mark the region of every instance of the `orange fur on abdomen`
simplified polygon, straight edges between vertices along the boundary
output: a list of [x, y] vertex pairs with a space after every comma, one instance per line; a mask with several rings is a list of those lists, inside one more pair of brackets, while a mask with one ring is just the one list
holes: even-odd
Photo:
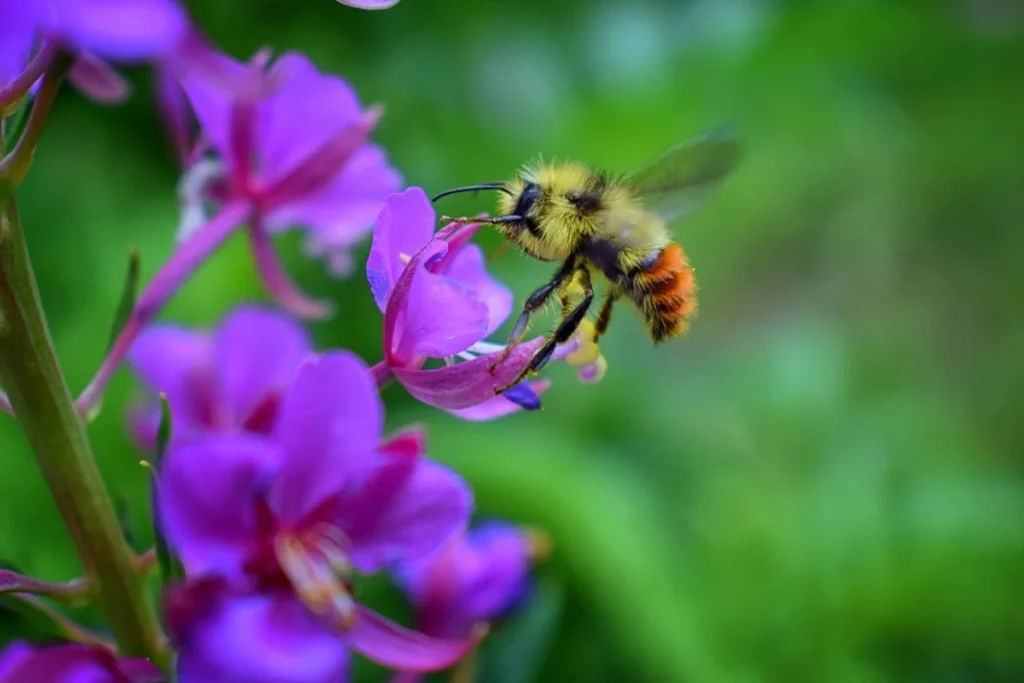
[[643, 269], [634, 279], [642, 301], [638, 302], [644, 314], [651, 336], [656, 343], [679, 335], [686, 331], [689, 320], [697, 310], [697, 285], [694, 272], [681, 246], [675, 242], [667, 244], [649, 267]]

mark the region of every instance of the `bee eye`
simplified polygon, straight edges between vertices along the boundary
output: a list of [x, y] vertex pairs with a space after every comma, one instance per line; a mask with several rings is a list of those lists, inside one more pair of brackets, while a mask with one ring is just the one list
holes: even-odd
[[567, 195], [567, 199], [582, 213], [592, 213], [598, 210], [601, 204], [600, 197], [597, 193], [588, 191], [582, 191], [580, 192], [572, 192]]
[[537, 200], [542, 196], [543, 192], [537, 184], [533, 183], [528, 183], [525, 187], [520, 195], [516, 205], [514, 213], [520, 216], [527, 216], [530, 212]]

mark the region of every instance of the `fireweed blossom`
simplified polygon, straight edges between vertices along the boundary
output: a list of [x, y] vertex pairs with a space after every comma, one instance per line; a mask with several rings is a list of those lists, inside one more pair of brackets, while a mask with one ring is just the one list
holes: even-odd
[[184, 11], [173, 0], [36, 0], [30, 3], [23, 0], [0, 0], [0, 112], [21, 98], [42, 75], [58, 48], [73, 54], [76, 60], [68, 78], [88, 95], [102, 102], [118, 101], [127, 94], [127, 84], [104, 61], [133, 62], [157, 59], [168, 55], [187, 31], [188, 23]]
[[35, 647], [19, 640], [9, 645], [0, 654], [0, 683], [157, 683], [165, 680], [165, 673], [151, 662], [145, 659], [119, 658], [108, 649], [77, 644], [64, 644]]
[[429, 553], [464, 530], [472, 505], [470, 490], [455, 473], [424, 458], [424, 434], [412, 430], [382, 443], [383, 409], [372, 373], [361, 360], [345, 351], [305, 360], [284, 398], [270, 437], [262, 438], [247, 434], [213, 437], [172, 444], [158, 476], [157, 511], [165, 534], [186, 568], [187, 580], [170, 593], [166, 613], [179, 654], [178, 669], [180, 683], [281, 681], [312, 682], [345, 680], [350, 648], [383, 665], [402, 670], [425, 671], [448, 667], [474, 646], [476, 638], [436, 639], [402, 628], [354, 601], [352, 591], [353, 573], [376, 573], [388, 564], [410, 562]]
[[366, 10], [383, 10], [395, 6], [400, 0], [337, 0], [340, 4]]
[[[261, 233], [300, 227], [306, 231], [308, 250], [326, 258], [331, 270], [344, 275], [350, 268], [348, 251], [367, 234], [385, 197], [400, 188], [401, 178], [387, 162], [383, 149], [367, 141], [381, 113], [377, 108], [363, 110], [352, 88], [340, 78], [321, 74], [305, 56], [288, 52], [267, 68], [268, 55], [259, 54], [251, 65], [242, 65], [220, 56], [223, 73], [211, 79], [198, 69], [182, 80], [182, 86], [214, 156], [197, 159], [187, 172], [183, 185], [188, 186], [191, 172], [200, 178], [185, 195], [195, 205], [247, 201], [255, 207]], [[223, 75], [237, 72], [241, 78], [258, 79], [257, 95], [236, 87]], [[266, 271], [268, 256], [261, 253], [265, 242], [254, 240], [253, 247], [269, 285], [275, 284]], [[318, 316], [317, 310], [305, 311], [308, 301], [297, 313]], [[193, 226], [182, 225], [186, 236]]]
[[[432, 205], [422, 189], [415, 187], [389, 197], [377, 218], [366, 274], [377, 306], [384, 314], [384, 359], [382, 375], [393, 375], [417, 399], [471, 421], [498, 418], [522, 408], [530, 410], [540, 408], [538, 394], [547, 388], [548, 381], [523, 382], [498, 397], [493, 392], [519, 375], [543, 340], [539, 337], [512, 347], [503, 363], [490, 370], [506, 351], [506, 346], [484, 340], [506, 320], [513, 306], [513, 293], [487, 273], [483, 253], [477, 245], [467, 243], [481, 225], [450, 225], [436, 233], [432, 230], [436, 219]], [[599, 378], [589, 370], [596, 358], [589, 353], [587, 342], [575, 339], [559, 348], [554, 359], [565, 359], [581, 367], [580, 379], [591, 380]], [[427, 359], [444, 359], [446, 367], [427, 369], [423, 367]]]
[[418, 628], [424, 633], [438, 637], [453, 638], [463, 637], [481, 623], [495, 620], [517, 605], [528, 593], [531, 559], [546, 552], [545, 542], [535, 533], [501, 522], [489, 522], [459, 536], [429, 555], [394, 569], [396, 577], [416, 608]]
[[[248, 305], [237, 308], [227, 316], [215, 330], [193, 330], [175, 325], [155, 325], [144, 331], [135, 342], [127, 358], [129, 365], [153, 394], [165, 393], [171, 410], [174, 439], [195, 438], [203, 435], [247, 432], [257, 434], [269, 434], [274, 424], [282, 396], [290, 385], [300, 364], [312, 351], [312, 343], [305, 329], [285, 313], [261, 306]], [[159, 409], [151, 403], [129, 415], [132, 432], [147, 451], [154, 446], [160, 418]]]
[[[213, 153], [213, 157], [196, 157], [182, 184], [188, 189], [185, 214], [195, 219], [184, 224], [178, 247], [149, 284], [100, 369], [77, 403], [80, 412], [90, 411], [139, 333], [194, 271], [232, 234], [245, 225], [257, 268], [265, 287], [278, 304], [294, 315], [313, 319], [331, 313], [327, 303], [310, 300], [292, 283], [281, 266], [271, 244], [270, 233], [301, 225], [307, 231], [309, 248], [323, 253], [339, 268], [345, 264], [348, 248], [366, 234], [384, 198], [401, 184], [399, 174], [389, 166], [381, 148], [367, 142], [380, 114], [377, 109], [363, 110], [351, 88], [339, 78], [320, 73], [305, 56], [289, 52], [267, 68], [265, 55], [258, 55], [252, 64], [241, 64], [219, 53], [196, 57], [196, 41], [188, 41], [194, 65], [181, 76], [181, 85], [201, 127], [202, 149]], [[205, 209], [212, 204], [218, 208], [208, 220]]]

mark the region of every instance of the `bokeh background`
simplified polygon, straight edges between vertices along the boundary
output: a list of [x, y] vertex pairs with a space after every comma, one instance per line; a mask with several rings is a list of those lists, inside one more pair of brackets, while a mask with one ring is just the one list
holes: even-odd
[[[654, 350], [638, 318], [621, 309], [603, 348], [611, 366], [602, 384], [581, 386], [570, 368], [553, 366], [545, 411], [487, 424], [466, 424], [415, 403], [396, 385], [385, 390], [390, 425], [429, 424], [432, 455], [457, 467], [475, 485], [480, 512], [545, 528], [555, 553], [539, 570], [535, 599], [489, 646], [485, 681], [583, 681], [999, 683], [1024, 680], [1024, 323], [1019, 308], [1024, 285], [1024, 8], [1001, 0], [810, 2], [791, 0], [539, 0], [456, 2], [405, 0], [387, 13], [362, 13], [325, 0], [192, 2], [195, 18], [227, 51], [244, 58], [261, 46], [307, 51], [320, 66], [349, 78], [365, 100], [388, 107], [378, 136], [409, 182], [433, 190], [505, 176], [540, 153], [625, 172], [681, 138], [726, 121], [737, 123], [748, 144], [743, 167], [702, 210], [676, 225], [702, 282], [702, 311], [688, 337]], [[139, 245], [147, 277], [167, 255], [178, 218], [175, 167], [153, 110], [148, 72], [130, 72], [137, 89], [129, 105], [108, 110], [65, 92], [19, 199], [43, 297], [71, 386], [82, 387], [102, 356], [130, 245]], [[48, 579], [70, 578], [79, 570], [54, 506], [12, 419], [0, 419], [0, 558]], [[348, 347], [374, 363], [380, 356], [380, 319], [361, 274], [333, 282], [291, 236], [280, 241], [302, 285], [339, 302], [338, 318], [313, 328], [322, 348]], [[148, 544], [147, 474], [126, 435], [123, 415], [136, 387], [123, 371], [91, 431], [109, 486], [122, 499], [141, 546]], [[234, 241], [178, 296], [164, 318], [208, 326], [239, 301], [263, 300], [242, 241]], [[551, 270], [511, 252], [493, 261], [493, 269], [522, 297]], [[0, 638], [46, 635], [46, 624], [3, 602]], [[385, 581], [365, 587], [395, 617], [405, 609]], [[489, 196], [452, 198], [448, 212], [489, 210]], [[360, 680], [378, 680], [380, 671], [360, 665]], [[500, 241], [489, 233], [479, 238], [490, 252]]]

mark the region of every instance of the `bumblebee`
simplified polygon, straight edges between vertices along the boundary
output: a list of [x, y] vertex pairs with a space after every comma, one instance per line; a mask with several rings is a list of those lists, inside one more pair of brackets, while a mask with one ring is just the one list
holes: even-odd
[[593, 279], [602, 275], [609, 283], [589, 341], [594, 344], [607, 331], [615, 302], [626, 298], [641, 312], [652, 340], [658, 343], [684, 334], [698, 306], [695, 274], [682, 247], [673, 238], [666, 224], [693, 209], [737, 167], [742, 150], [732, 127], [720, 127], [675, 145], [632, 174], [617, 178], [575, 162], [555, 164], [538, 163], [526, 166], [512, 180], [454, 188], [434, 196], [433, 201], [456, 193], [492, 190], [499, 192], [499, 215], [488, 218], [441, 218], [445, 221], [493, 224], [505, 237], [534, 259], [561, 263], [550, 280], [529, 295], [509, 336], [506, 352], [524, 338], [531, 315], [557, 295], [563, 311], [558, 326], [515, 380], [495, 392], [500, 394], [547, 365], [557, 346], [570, 340], [587, 317], [595, 298]]

